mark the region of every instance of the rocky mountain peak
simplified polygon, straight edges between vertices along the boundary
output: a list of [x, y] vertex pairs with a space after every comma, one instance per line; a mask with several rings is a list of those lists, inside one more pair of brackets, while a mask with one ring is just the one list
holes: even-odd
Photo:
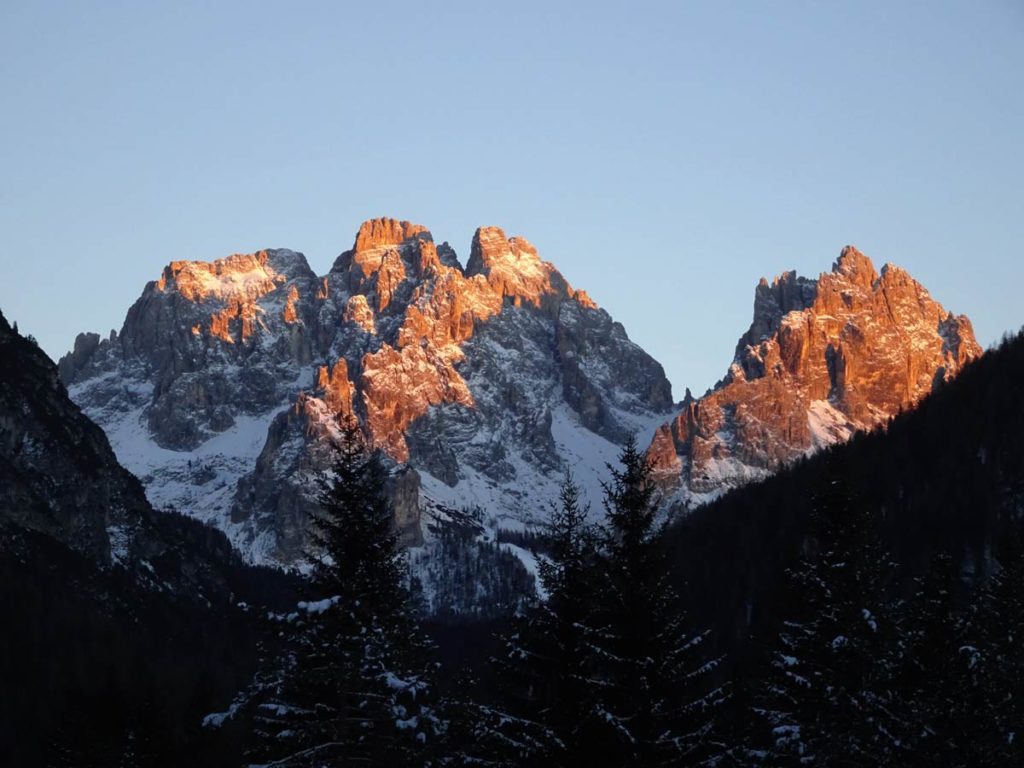
[[982, 352], [967, 318], [947, 312], [905, 270], [887, 264], [879, 276], [869, 258], [851, 245], [843, 248], [831, 271], [812, 281], [787, 271], [770, 283], [762, 278], [755, 291], [753, 322], [737, 345], [734, 360], [722, 382], [702, 398], [686, 403], [678, 417], [658, 430], [648, 453], [666, 485], [676, 488], [680, 499], [687, 503], [761, 476], [812, 450], [848, 438], [853, 432], [877, 425], [916, 402]]
[[524, 301], [540, 308], [546, 295], [567, 295], [589, 308], [598, 307], [584, 291], [577, 291], [572, 288], [551, 263], [541, 260], [535, 247], [523, 237], [508, 237], [500, 227], [480, 227], [475, 233], [472, 241], [470, 257], [465, 272], [467, 277], [482, 275], [494, 291], [517, 306]]
[[869, 290], [878, 278], [878, 274], [870, 258], [864, 254], [852, 245], [845, 245], [841, 251], [839, 257], [833, 265], [832, 272], [841, 275], [856, 285]]
[[743, 357], [743, 350], [768, 338], [777, 331], [784, 316], [793, 311], [801, 311], [812, 305], [817, 295], [817, 281], [797, 276], [796, 271], [789, 271], [775, 277], [770, 284], [766, 278], [761, 278], [755, 290], [753, 319], [750, 327], [738, 342], [734, 358], [738, 363]]
[[426, 227], [404, 220], [383, 217], [364, 221], [361, 225], [356, 236], [353, 249], [356, 253], [389, 246], [398, 246], [413, 238], [432, 240], [432, 236]]
[[530, 241], [487, 226], [476, 231], [466, 270], [448, 243], [436, 244], [426, 227], [386, 217], [363, 222], [351, 248], [340, 255], [326, 276], [316, 277], [294, 251], [265, 251], [208, 262], [174, 262], [129, 310], [121, 336], [109, 342], [83, 336], [61, 367], [74, 398], [107, 430], [118, 456], [143, 479], [155, 505], [172, 505], [218, 524], [254, 560], [290, 561], [301, 551], [315, 475], [323, 459], [322, 443], [337, 417], [356, 417], [372, 443], [383, 450], [395, 466], [396, 517], [407, 543], [420, 542], [419, 509], [436, 502], [461, 506], [479, 501], [520, 523], [524, 509], [539, 509], [556, 495], [562, 470], [579, 462], [577, 445], [599, 444], [604, 452], [591, 470], [599, 475], [619, 440], [662, 419], [671, 406], [671, 390], [660, 366], [629, 340], [623, 329], [539, 255]]
[[236, 254], [210, 262], [196, 261], [172, 261], [164, 270], [161, 276], [154, 284], [158, 292], [175, 292], [189, 301], [198, 302], [213, 298], [226, 301], [237, 300], [253, 300], [273, 290], [279, 285], [299, 276], [307, 277], [313, 274], [303, 255], [292, 251], [282, 250], [264, 250], [251, 254]]
[[366, 221], [361, 225], [352, 249], [341, 254], [335, 262], [330, 274], [341, 280], [341, 290], [350, 294], [363, 294], [373, 297], [372, 306], [378, 312], [386, 310], [398, 290], [434, 274], [441, 266], [446, 244], [442, 245], [441, 255], [428, 229], [420, 225], [388, 218], [379, 218]]
[[514, 263], [521, 262], [525, 268], [537, 268], [541, 264], [536, 249], [524, 237], [508, 238], [501, 227], [489, 226], [477, 228], [472, 239], [470, 256], [467, 266], [467, 275], [480, 274], [486, 275], [492, 267], [508, 262]]

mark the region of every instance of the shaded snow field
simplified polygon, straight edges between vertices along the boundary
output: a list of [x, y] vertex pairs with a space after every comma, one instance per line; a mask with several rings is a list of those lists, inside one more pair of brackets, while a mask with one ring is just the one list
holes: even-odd
[[[450, 486], [420, 468], [422, 495], [426, 500], [454, 509], [478, 507], [489, 516], [483, 521], [489, 529], [523, 530], [541, 523], [546, 517], [551, 504], [556, 500], [565, 477], [564, 471], [542, 473], [515, 454], [510, 454], [508, 461], [516, 470], [516, 478], [508, 482], [497, 482], [466, 466], [460, 466], [460, 478], [456, 486]], [[610, 479], [609, 464], [615, 466], [621, 447], [583, 427], [576, 413], [566, 405], [561, 404], [552, 409], [552, 435], [566, 470], [570, 471], [580, 488], [583, 503], [590, 505], [590, 520], [603, 520], [603, 483]], [[635, 430], [638, 445], [643, 449], [650, 442], [656, 429], [666, 418], [665, 414], [638, 415], [619, 411], [615, 416]]]
[[[261, 540], [252, 541], [244, 525], [231, 522], [230, 513], [239, 480], [251, 472], [266, 442], [269, 427], [276, 416], [291, 407], [295, 398], [290, 396], [284, 403], [259, 415], [237, 414], [230, 428], [213, 435], [193, 450], [178, 451], [161, 447], [153, 440], [146, 422], [146, 405], [139, 404], [124, 410], [124, 402], [149, 404], [154, 386], [150, 382], [127, 381], [119, 384], [119, 396], [111, 399], [106, 407], [84, 409], [88, 416], [102, 425], [119, 462], [142, 481], [149, 501], [156, 508], [180, 511], [222, 530], [236, 548], [251, 562], [262, 564], [268, 562], [269, 543]], [[109, 385], [112, 373], [104, 377], [71, 387], [68, 392], [74, 401], [82, 400], [85, 390]], [[291, 388], [297, 393], [313, 383], [313, 371], [306, 368], [295, 380]]]

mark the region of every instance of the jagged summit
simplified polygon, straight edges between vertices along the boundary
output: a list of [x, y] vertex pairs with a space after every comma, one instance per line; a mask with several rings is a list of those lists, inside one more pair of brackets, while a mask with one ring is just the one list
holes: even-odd
[[353, 248], [354, 252], [359, 252], [389, 246], [397, 246], [414, 237], [432, 241], [432, 235], [426, 227], [403, 220], [382, 217], [365, 221], [361, 225], [357, 233]]
[[296, 277], [306, 277], [314, 275], [303, 254], [285, 249], [272, 249], [250, 254], [236, 254], [210, 262], [196, 261], [173, 261], [166, 267], [154, 287], [161, 292], [176, 292], [191, 301], [201, 301], [209, 297], [224, 299], [250, 299], [260, 296], [282, 283]]
[[648, 454], [666, 486], [675, 487], [682, 501], [698, 501], [724, 489], [766, 475], [781, 464], [822, 446], [846, 439], [856, 430], [870, 428], [916, 402], [940, 382], [955, 376], [968, 361], [981, 354], [968, 318], [947, 312], [905, 270], [887, 264], [878, 274], [869, 258], [852, 246], [845, 246], [830, 271], [813, 280], [786, 271], [770, 283], [763, 278], [755, 290], [753, 323], [738, 343], [733, 361], [724, 379], [704, 397], [687, 403], [673, 421], [658, 428]]
[[864, 254], [852, 245], [846, 245], [842, 249], [838, 258], [832, 267], [832, 272], [844, 276], [856, 284], [869, 289], [879, 277], [870, 258]]
[[538, 254], [536, 247], [493, 226], [477, 229], [465, 270], [448, 244], [436, 244], [427, 227], [383, 217], [362, 223], [351, 248], [340, 255], [326, 275], [315, 276], [299, 253], [279, 249], [206, 262], [173, 262], [129, 310], [120, 335], [108, 340], [85, 335], [61, 361], [61, 375], [77, 401], [107, 430], [119, 458], [142, 478], [154, 503], [186, 510], [223, 527], [250, 558], [289, 561], [301, 551], [314, 473], [322, 462], [321, 440], [339, 413], [356, 415], [370, 439], [390, 456], [395, 466], [392, 493], [407, 542], [421, 541], [420, 513], [434, 505], [482, 504], [513, 526], [544, 509], [567, 467], [592, 476], [596, 503], [599, 477], [620, 440], [663, 419], [673, 402], [662, 368], [627, 338], [622, 328]]

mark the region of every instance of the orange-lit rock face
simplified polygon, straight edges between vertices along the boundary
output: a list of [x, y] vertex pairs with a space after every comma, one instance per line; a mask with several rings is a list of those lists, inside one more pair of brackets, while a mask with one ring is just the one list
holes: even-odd
[[585, 290], [581, 289], [578, 289], [572, 292], [573, 298], [583, 306], [587, 308], [594, 309], [598, 307], [597, 303], [589, 296]]
[[[481, 253], [474, 265], [476, 273], [442, 264], [430, 236], [424, 229], [394, 222], [373, 227], [372, 232], [383, 232], [384, 245], [366, 253], [359, 253], [359, 237], [350, 267], [362, 273], [359, 285], [375, 285], [380, 312], [386, 309], [397, 286], [395, 275], [405, 276], [404, 266], [425, 277], [416, 283], [402, 314], [396, 338], [362, 359], [361, 387], [367, 428], [373, 440], [399, 461], [406, 461], [409, 456], [404, 434], [408, 426], [435, 404], [456, 403], [472, 407], [473, 399], [455, 365], [464, 358], [458, 345], [471, 337], [475, 324], [500, 312], [505, 298], [518, 305], [525, 300], [538, 307], [542, 296], [557, 294], [549, 275], [557, 274], [551, 265], [541, 261], [533, 247], [518, 239], [507, 240], [499, 228], [479, 229], [474, 240], [474, 254]], [[367, 312], [358, 301], [350, 313], [365, 330]], [[389, 238], [395, 233], [413, 233], [396, 248]], [[527, 278], [514, 280], [511, 269], [520, 269]], [[562, 291], [562, 300], [572, 296]], [[361, 233], [369, 228], [364, 224]]]
[[956, 375], [965, 363], [981, 353], [968, 318], [949, 314], [904, 270], [887, 264], [879, 274], [867, 257], [849, 245], [830, 271], [814, 282], [786, 272], [770, 284], [763, 279], [756, 289], [754, 322], [738, 344], [734, 361], [721, 385], [702, 398], [685, 403], [681, 414], [658, 431], [648, 453], [651, 463], [664, 479], [679, 478], [690, 492], [700, 494], [755, 478], [810, 450], [848, 438], [855, 430], [869, 428], [917, 402], [940, 381]]
[[408, 449], [405, 438], [405, 430], [413, 421], [426, 413], [430, 406], [446, 403], [457, 403], [468, 406], [473, 406], [473, 399], [463, 379], [454, 368], [454, 364], [463, 358], [458, 347], [451, 346], [435, 350], [427, 346], [408, 346], [398, 350], [385, 344], [380, 351], [364, 358], [363, 375], [361, 381], [366, 412], [366, 425], [374, 443], [383, 448], [399, 462], [408, 461]]
[[507, 238], [502, 230], [496, 227], [479, 228], [473, 241], [470, 258], [467, 267], [467, 274], [472, 275], [480, 274], [484, 275], [493, 292], [503, 297], [509, 297], [516, 306], [525, 301], [539, 307], [542, 296], [552, 293], [552, 275], [556, 272], [552, 264], [540, 260], [534, 247], [523, 238]]
[[388, 246], [398, 246], [420, 234], [430, 235], [426, 227], [406, 221], [401, 221], [389, 218], [378, 218], [363, 222], [356, 236], [354, 249], [357, 253]]
[[[247, 342], [262, 326], [264, 310], [258, 302], [287, 284], [289, 278], [275, 269], [270, 262], [271, 254], [265, 250], [252, 254], [238, 254], [211, 262], [176, 261], [167, 266], [154, 288], [161, 293], [172, 293], [202, 308], [207, 316], [193, 326], [193, 335], [199, 337], [205, 329], [211, 338], [230, 344]], [[299, 321], [297, 309], [300, 297], [297, 287], [293, 284], [288, 287], [280, 317], [287, 323], [293, 324]]]
[[544, 302], [578, 301], [583, 308], [597, 308], [584, 292], [573, 290], [550, 263], [541, 261], [535, 248], [522, 238], [507, 238], [501, 228], [480, 228], [474, 236], [469, 266], [465, 271], [453, 262], [443, 263], [429, 231], [421, 226], [391, 219], [376, 219], [362, 224], [352, 249], [339, 257], [331, 277], [324, 284], [323, 299], [331, 278], [350, 292], [344, 303], [343, 322], [381, 339], [379, 346], [356, 361], [360, 373], [354, 384], [370, 439], [400, 462], [408, 460], [405, 430], [433, 406], [449, 402], [473, 407], [473, 397], [455, 366], [464, 359], [460, 346], [473, 335], [475, 325], [499, 313], [505, 303], [538, 307]]
[[374, 312], [370, 307], [365, 296], [361, 294], [356, 294], [348, 299], [343, 317], [344, 322], [353, 324], [358, 326], [368, 333], [372, 334], [376, 334], [375, 319]]
[[367, 251], [356, 251], [353, 258], [353, 263], [361, 272], [361, 279], [357, 279], [356, 290], [374, 290], [376, 295], [375, 310], [379, 312], [387, 309], [396, 290], [406, 278], [406, 270], [398, 248], [392, 245]]
[[319, 366], [316, 387], [322, 394], [322, 399], [333, 414], [351, 418], [354, 412], [353, 405], [354, 386], [349, 378], [347, 363], [343, 358], [337, 361], [333, 366]]
[[268, 251], [261, 251], [255, 254], [238, 254], [211, 262], [177, 261], [171, 263], [157, 282], [157, 289], [161, 291], [175, 290], [188, 301], [198, 302], [212, 297], [227, 300], [255, 299], [275, 289], [285, 278], [268, 265]]
[[[413, 422], [439, 403], [454, 402], [472, 408], [474, 399], [456, 366], [464, 358], [460, 345], [472, 336], [475, 325], [499, 313], [506, 301], [515, 306], [576, 301], [589, 310], [598, 307], [583, 291], [573, 291], [551, 263], [541, 260], [535, 248], [521, 238], [507, 238], [499, 227], [482, 227], [476, 231], [467, 269], [442, 264], [428, 230], [404, 222], [378, 223], [362, 224], [360, 234], [371, 230], [377, 237], [357, 238], [350, 268], [359, 270], [359, 286], [377, 285], [379, 311], [386, 309], [396, 289], [395, 275], [422, 274], [403, 309], [396, 338], [362, 359], [360, 385], [368, 430], [373, 440], [399, 462], [409, 461], [409, 451], [404, 434]], [[351, 318], [366, 330], [366, 310], [351, 309]], [[360, 242], [372, 243], [376, 250], [359, 253]], [[397, 248], [393, 243], [399, 236], [406, 238]]]
[[258, 315], [261, 311], [253, 301], [247, 300], [231, 299], [225, 309], [213, 314], [210, 319], [209, 331], [211, 336], [227, 343], [245, 342], [254, 334], [259, 320]]
[[283, 313], [283, 318], [285, 322], [290, 324], [298, 321], [298, 315], [296, 306], [299, 299], [299, 293], [297, 287], [293, 285], [289, 289]]

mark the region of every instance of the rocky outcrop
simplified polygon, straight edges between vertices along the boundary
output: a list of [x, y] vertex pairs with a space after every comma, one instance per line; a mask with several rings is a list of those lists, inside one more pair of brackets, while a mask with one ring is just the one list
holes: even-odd
[[425, 227], [406, 221], [401, 221], [389, 218], [378, 218], [363, 222], [356, 236], [353, 252], [359, 253], [390, 246], [398, 246], [420, 234], [429, 234]]
[[700, 400], [687, 397], [677, 417], [657, 430], [649, 448], [649, 458], [665, 486], [676, 488], [681, 499], [692, 502], [761, 476], [812, 450], [846, 439], [855, 431], [871, 428], [917, 402], [939, 383], [956, 375], [968, 361], [981, 354], [968, 318], [947, 313], [905, 270], [886, 264], [879, 274], [867, 257], [852, 246], [845, 247], [830, 271], [811, 281], [788, 271], [770, 283], [762, 279], [755, 292], [754, 317], [749, 330], [740, 338], [732, 365], [723, 380]]
[[141, 477], [154, 504], [177, 508], [220, 526], [252, 561], [294, 562], [301, 554], [317, 476], [325, 463], [324, 445], [339, 417], [357, 416], [371, 444], [387, 453], [393, 470], [389, 486], [399, 531], [408, 545], [422, 542], [421, 512], [477, 504], [493, 515], [488, 525], [520, 524], [545, 511], [567, 467], [584, 474], [598, 510], [599, 479], [623, 437], [652, 427], [671, 411], [671, 391], [660, 366], [627, 338], [626, 332], [583, 292], [575, 289], [528, 241], [488, 226], [475, 232], [465, 270], [448, 243], [436, 244], [427, 228], [404, 221], [377, 219], [362, 224], [351, 248], [340, 255], [325, 277], [315, 276], [300, 253], [273, 249], [209, 262], [173, 262], [130, 309], [121, 333], [102, 341], [85, 336], [62, 365], [62, 375], [76, 401], [107, 430], [118, 456]]

